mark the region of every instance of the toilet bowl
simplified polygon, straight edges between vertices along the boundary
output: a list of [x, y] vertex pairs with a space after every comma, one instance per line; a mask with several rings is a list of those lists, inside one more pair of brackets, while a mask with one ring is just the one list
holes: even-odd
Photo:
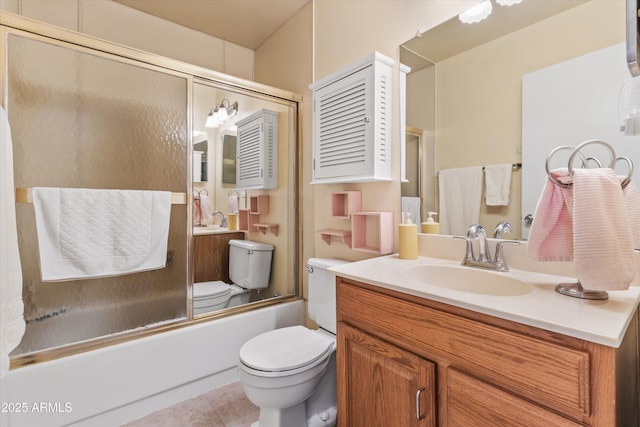
[[194, 315], [199, 315], [225, 308], [231, 307], [249, 302], [250, 298], [250, 291], [233, 284], [229, 285], [221, 281], [210, 281], [194, 283], [193, 292], [193, 305]]
[[337, 417], [335, 350], [336, 346], [335, 297], [335, 275], [327, 271], [328, 267], [344, 263], [346, 261], [327, 259], [310, 259], [308, 263], [309, 279], [309, 316], [318, 323], [320, 329], [312, 330], [302, 326], [294, 326], [273, 330], [259, 335], [246, 342], [239, 351], [238, 370], [243, 389], [248, 399], [261, 409], [259, 420], [251, 427], [329, 427], [335, 425]]
[[238, 366], [240, 379], [247, 398], [261, 408], [259, 424], [253, 424], [261, 427], [276, 426], [307, 426], [307, 416], [305, 402], [316, 390], [335, 352], [335, 336], [308, 329], [302, 326], [295, 326], [274, 330], [260, 335], [248, 341], [241, 349]]

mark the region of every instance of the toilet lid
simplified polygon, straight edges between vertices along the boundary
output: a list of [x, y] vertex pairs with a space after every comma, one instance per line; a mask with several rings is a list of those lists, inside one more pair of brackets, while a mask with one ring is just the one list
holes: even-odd
[[329, 337], [325, 336], [301, 326], [293, 326], [270, 331], [257, 336], [246, 342], [240, 349], [240, 359], [245, 365], [257, 370], [276, 372], [296, 369], [312, 363], [324, 357], [333, 351], [334, 340]]
[[205, 299], [223, 296], [231, 292], [231, 287], [225, 283], [221, 281], [211, 281], [205, 282], [194, 283], [193, 290], [193, 295], [195, 299]]

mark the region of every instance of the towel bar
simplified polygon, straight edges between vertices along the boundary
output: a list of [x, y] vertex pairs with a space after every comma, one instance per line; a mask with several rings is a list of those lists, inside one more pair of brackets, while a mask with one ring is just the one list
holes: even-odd
[[[32, 191], [31, 188], [15, 188], [15, 195], [16, 203], [33, 203]], [[186, 204], [187, 196], [185, 193], [172, 193], [171, 203], [176, 205], [181, 204]]]

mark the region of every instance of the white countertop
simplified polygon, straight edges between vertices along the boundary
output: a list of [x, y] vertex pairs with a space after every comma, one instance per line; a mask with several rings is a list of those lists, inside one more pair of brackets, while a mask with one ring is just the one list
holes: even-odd
[[209, 225], [204, 227], [198, 226], [193, 226], [193, 234], [196, 235], [219, 234], [224, 233], [233, 233], [241, 231], [239, 230], [230, 230], [227, 228], [223, 228], [216, 226]]
[[609, 300], [584, 300], [559, 294], [555, 290], [556, 284], [566, 282], [575, 282], [575, 278], [514, 269], [503, 274], [528, 283], [528, 292], [506, 296], [469, 292], [430, 285], [411, 274], [411, 268], [421, 264], [431, 264], [459, 266], [461, 261], [433, 257], [421, 256], [416, 260], [402, 260], [395, 254], [346, 264], [331, 268], [331, 271], [340, 276], [416, 296], [421, 297], [504, 319], [612, 347], [619, 347], [640, 300], [640, 286], [632, 286], [627, 291], [609, 291]]

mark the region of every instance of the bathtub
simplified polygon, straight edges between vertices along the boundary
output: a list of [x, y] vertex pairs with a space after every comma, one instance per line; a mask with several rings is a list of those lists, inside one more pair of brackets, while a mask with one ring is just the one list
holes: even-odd
[[239, 350], [243, 343], [252, 337], [268, 330], [305, 323], [305, 310], [303, 300], [280, 304], [135, 340], [80, 354], [13, 370], [0, 380], [0, 424], [4, 427], [30, 427], [36, 425], [59, 426], [116, 426], [237, 380], [236, 363]]

